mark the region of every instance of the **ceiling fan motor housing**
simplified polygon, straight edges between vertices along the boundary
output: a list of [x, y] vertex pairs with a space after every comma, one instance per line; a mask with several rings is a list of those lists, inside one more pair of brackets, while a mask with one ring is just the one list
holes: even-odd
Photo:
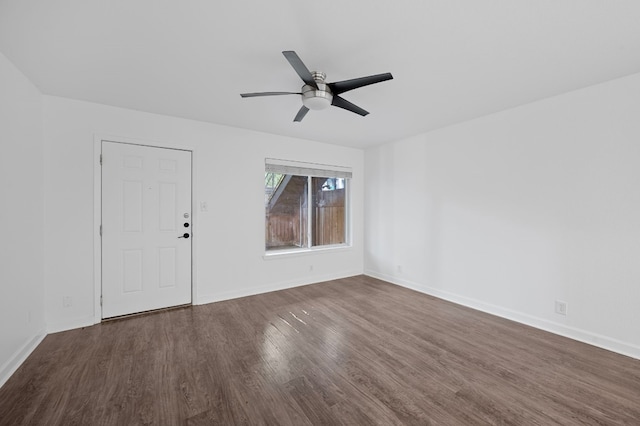
[[304, 106], [312, 110], [321, 110], [327, 108], [332, 104], [333, 96], [329, 88], [325, 83], [326, 76], [323, 72], [313, 71], [312, 76], [317, 85], [317, 89], [309, 85], [304, 85], [301, 90], [302, 94], [302, 101]]

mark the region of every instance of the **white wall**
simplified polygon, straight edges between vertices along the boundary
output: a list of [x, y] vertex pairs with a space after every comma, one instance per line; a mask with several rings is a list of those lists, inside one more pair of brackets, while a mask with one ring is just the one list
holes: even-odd
[[[205, 123], [145, 113], [61, 98], [44, 96], [45, 166], [44, 170], [46, 213], [45, 223], [46, 243], [45, 261], [47, 322], [50, 332], [91, 324], [94, 318], [94, 303], [96, 299], [93, 274], [94, 135], [107, 135], [187, 148], [194, 149], [194, 202], [197, 207], [201, 201], [208, 201], [209, 212], [194, 211], [195, 281], [198, 304], [363, 273], [363, 151], [308, 141], [288, 138]], [[353, 247], [349, 249], [264, 260], [264, 162], [266, 157], [348, 166], [353, 168], [352, 196], [353, 218]], [[72, 307], [63, 307], [64, 296], [72, 296]]]
[[2, 149], [0, 156], [0, 323], [0, 384], [1, 386], [44, 335], [43, 236], [44, 207], [43, 202], [43, 158], [41, 94], [0, 52], [0, 142]]
[[[366, 151], [365, 236], [365, 273], [448, 299], [640, 358], [640, 74], [620, 79], [372, 149]], [[561, 316], [554, 312], [555, 300], [568, 302], [568, 316]]]

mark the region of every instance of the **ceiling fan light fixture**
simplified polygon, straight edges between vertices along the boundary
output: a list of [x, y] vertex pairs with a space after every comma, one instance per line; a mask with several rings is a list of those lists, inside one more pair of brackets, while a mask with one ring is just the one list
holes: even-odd
[[391, 73], [386, 73], [329, 83], [325, 82], [326, 77], [325, 73], [318, 71], [311, 72], [302, 61], [295, 51], [282, 51], [284, 56], [304, 83], [305, 83], [300, 92], [266, 92], [242, 93], [241, 97], [252, 97], [296, 94], [301, 96], [302, 104], [293, 121], [300, 122], [310, 110], [320, 110], [333, 106], [352, 112], [364, 117], [370, 113], [340, 96], [343, 93], [351, 90], [392, 79]]
[[318, 90], [310, 86], [306, 85], [302, 89], [302, 101], [304, 106], [311, 110], [320, 110], [325, 109], [330, 106], [332, 102], [333, 96], [330, 91], [324, 90]]

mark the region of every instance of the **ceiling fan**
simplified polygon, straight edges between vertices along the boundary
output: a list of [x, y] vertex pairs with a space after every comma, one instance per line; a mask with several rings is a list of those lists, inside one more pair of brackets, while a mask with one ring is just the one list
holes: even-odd
[[251, 97], [285, 95], [295, 94], [296, 95], [301, 95], [303, 104], [294, 119], [294, 122], [300, 122], [305, 116], [310, 109], [317, 110], [324, 109], [330, 105], [338, 107], [353, 112], [362, 116], [366, 116], [369, 112], [346, 100], [338, 95], [357, 88], [392, 79], [391, 73], [387, 73], [330, 83], [325, 82], [326, 75], [322, 72], [316, 71], [310, 72], [295, 51], [283, 51], [282, 53], [305, 84], [301, 87], [301, 92], [269, 92], [247, 93], [240, 94], [242, 98]]

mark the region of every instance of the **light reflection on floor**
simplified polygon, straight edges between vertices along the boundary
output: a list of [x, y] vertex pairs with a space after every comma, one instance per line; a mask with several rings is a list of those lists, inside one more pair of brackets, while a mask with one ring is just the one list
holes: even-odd
[[[321, 324], [315, 320], [311, 310], [289, 310], [285, 313], [276, 314], [265, 328], [260, 349], [263, 362], [261, 369], [264, 373], [283, 384], [295, 378], [300, 374], [296, 366], [301, 363], [300, 358], [303, 357], [313, 359], [318, 354], [322, 354], [323, 363], [331, 359], [337, 367], [345, 357], [348, 349], [345, 345], [344, 335], [331, 320], [326, 320]], [[316, 352], [304, 353], [298, 350], [297, 339], [307, 339], [319, 334], [315, 332], [305, 332], [310, 327], [321, 327], [322, 340], [315, 343], [318, 347]], [[308, 341], [300, 347], [308, 347]]]

